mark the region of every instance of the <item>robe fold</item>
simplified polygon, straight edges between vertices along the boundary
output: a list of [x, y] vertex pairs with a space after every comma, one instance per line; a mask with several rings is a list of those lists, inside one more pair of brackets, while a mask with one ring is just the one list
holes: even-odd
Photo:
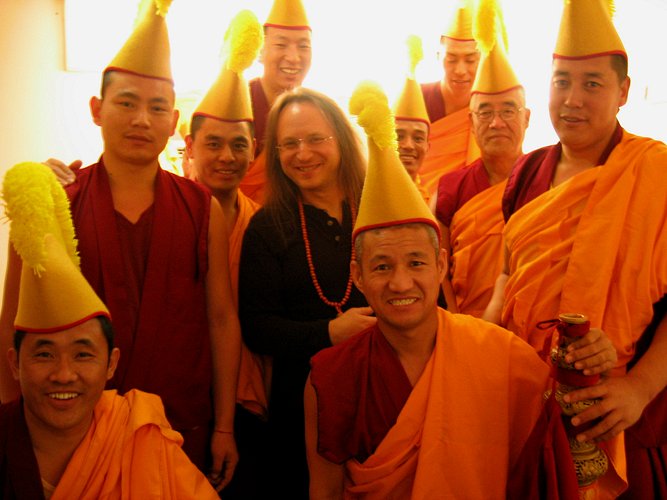
[[445, 105], [439, 81], [420, 85], [431, 124], [430, 125], [429, 139], [430, 147], [419, 172], [422, 186], [430, 196], [434, 194], [438, 186], [438, 181], [442, 175], [468, 165], [480, 157], [480, 152], [472, 132], [472, 127], [468, 109], [462, 109], [450, 114], [446, 113]]
[[[270, 379], [270, 358], [251, 352], [244, 343], [242, 343], [238, 382], [237, 387], [236, 401], [249, 411], [265, 419], [268, 406], [267, 391]], [[236, 308], [238, 309], [238, 276], [242, 244], [244, 232], [254, 213], [259, 209], [259, 205], [239, 191], [238, 196], [238, 216], [229, 238], [229, 261], [231, 285]]]
[[311, 359], [310, 380], [317, 394], [318, 414], [318, 452], [329, 461], [340, 464], [352, 458], [362, 462], [373, 453], [393, 425], [411, 392], [412, 386], [395, 352], [378, 328], [374, 326], [362, 334], [354, 336], [342, 347], [334, 347], [322, 350]]
[[[512, 334], [498, 327], [466, 315], [453, 315], [441, 309], [438, 313], [438, 330], [433, 354], [399, 414], [395, 425], [391, 427], [375, 452], [362, 463], [355, 459], [346, 461], [346, 498], [419, 499], [449, 498], [505, 499], [509, 471], [515, 467], [542, 412], [544, 391], [549, 387], [549, 368], [536, 354], [532, 348]], [[571, 457], [567, 457], [562, 469], [574, 473]], [[333, 381], [336, 375], [342, 380], [348, 373], [328, 374]], [[335, 421], [319, 415], [319, 422]]]
[[[116, 344], [122, 352], [115, 375], [106, 387], [118, 389], [121, 394], [133, 388], [157, 394], [162, 398], [168, 418], [175, 430], [186, 430], [208, 424], [212, 417], [211, 385], [212, 379], [212, 365], [206, 305], [207, 243], [210, 207], [210, 195], [194, 182], [158, 169], [155, 184], [152, 230], [142, 290], [129, 291], [113, 203], [108, 177], [102, 159], [99, 163], [79, 171], [76, 182], [67, 188], [81, 259], [82, 272], [97, 294], [109, 308], [113, 321]], [[133, 317], [126, 302], [132, 294], [140, 298], [138, 318]]]
[[[219, 497], [205, 477], [189, 460], [181, 448], [183, 440], [179, 433], [173, 430], [166, 419], [160, 399], [155, 395], [133, 390], [121, 397], [114, 391], [104, 391], [94, 410], [90, 428], [73, 454], [51, 498], [55, 500], [68, 499], [119, 499], [123, 498], [160, 499], [215, 499]], [[30, 486], [32, 490], [15, 490], [16, 498], [43, 498], [41, 478], [23, 414], [21, 401], [17, 401], [11, 410], [2, 416], [9, 415], [14, 434], [9, 438], [12, 445], [4, 450], [10, 466], [12, 480], [16, 485]], [[24, 457], [29, 457], [33, 463], [27, 468]], [[8, 499], [13, 496], [2, 496]]]
[[451, 252], [449, 273], [459, 312], [481, 317], [492, 296], [496, 278], [502, 272], [504, 253], [502, 235], [504, 224], [501, 207], [501, 203], [506, 181], [490, 186], [484, 165], [480, 159], [464, 169], [453, 172], [442, 177], [439, 183], [436, 216], [444, 225], [449, 227]]
[[[503, 234], [510, 253], [510, 277], [506, 285], [502, 323], [540, 351], [545, 345], [544, 333], [535, 327], [539, 321], [555, 318], [566, 311], [588, 314], [592, 326], [603, 329], [616, 347], [620, 359], [616, 371], [622, 373], [634, 354], [635, 346], [653, 317], [653, 305], [663, 298], [667, 291], [667, 147], [660, 142], [623, 132], [622, 139], [613, 149], [603, 165], [585, 171], [529, 201], [510, 216]], [[608, 444], [612, 449], [612, 460], [622, 478], [626, 474], [621, 436]], [[544, 158], [554, 158], [553, 149], [543, 148], [539, 154]], [[529, 155], [523, 161], [524, 166], [531, 164]], [[610, 495], [617, 494], [619, 490], [611, 489]]]
[[25, 499], [42, 500], [44, 496], [39, 468], [33, 449], [31, 440], [25, 420], [22, 399], [0, 405], [0, 497], [4, 500], [20, 500]]
[[270, 109], [270, 105], [262, 87], [260, 78], [254, 78], [248, 83], [253, 111], [254, 122], [253, 123], [257, 147], [255, 153], [255, 158], [239, 186], [240, 190], [254, 201], [260, 204], [264, 203], [266, 177], [264, 148], [267, 120]]
[[257, 156], [251, 164], [246, 174], [241, 181], [239, 188], [243, 193], [255, 202], [263, 205], [266, 192], [266, 155], [264, 151]]

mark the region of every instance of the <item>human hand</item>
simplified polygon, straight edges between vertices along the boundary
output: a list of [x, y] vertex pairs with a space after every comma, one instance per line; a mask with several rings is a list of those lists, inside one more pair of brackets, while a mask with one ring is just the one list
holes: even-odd
[[354, 335], [374, 325], [378, 320], [372, 315], [373, 311], [371, 307], [358, 307], [349, 309], [339, 316], [329, 322], [329, 335], [333, 345], [339, 344]]
[[68, 165], [58, 159], [50, 158], [42, 163], [51, 168], [61, 185], [66, 186], [73, 183], [75, 181], [76, 177], [74, 172], [81, 168], [82, 164], [82, 160], [76, 160]]
[[574, 364], [575, 369], [582, 370], [584, 375], [589, 376], [599, 374], [611, 369], [616, 365], [618, 358], [616, 350], [608, 336], [600, 328], [591, 328], [588, 333], [581, 338], [568, 345], [565, 360], [567, 363]]
[[223, 433], [214, 431], [211, 440], [211, 449], [213, 461], [211, 469], [207, 477], [212, 486], [219, 492], [230, 482], [233, 476], [239, 457], [234, 438], [233, 433]]
[[636, 381], [629, 375], [618, 377], [612, 377], [604, 379], [598, 384], [573, 391], [564, 396], [564, 401], [568, 403], [574, 403], [589, 399], [600, 399], [597, 403], [572, 418], [571, 422], [575, 427], [592, 421], [599, 418], [600, 422], [576, 436], [578, 441], [605, 441], [610, 439], [634, 424], [640, 417], [650, 400], [640, 381]]

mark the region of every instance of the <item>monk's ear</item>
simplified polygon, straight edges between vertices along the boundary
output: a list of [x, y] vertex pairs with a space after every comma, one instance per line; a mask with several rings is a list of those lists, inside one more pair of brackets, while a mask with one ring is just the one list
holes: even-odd
[[111, 352], [109, 357], [109, 361], [107, 371], [107, 380], [111, 379], [113, 376], [117, 367], [118, 362], [120, 355], [120, 350], [117, 348], [113, 348]]
[[194, 158], [193, 151], [193, 140], [194, 140], [191, 134], [187, 134], [185, 138], [185, 146], [187, 155], [190, 159]]
[[363, 283], [361, 270], [361, 266], [356, 260], [352, 260], [350, 264], [350, 269], [353, 280], [356, 287], [363, 293]]
[[7, 357], [12, 374], [13, 378], [17, 381], [19, 380], [19, 368], [18, 353], [15, 348], [10, 348], [7, 353]]
[[444, 249], [440, 248], [438, 253], [437, 260], [437, 267], [439, 279], [440, 283], [442, 283], [448, 270], [448, 266], [447, 253]]
[[101, 126], [101, 118], [100, 113], [102, 105], [102, 99], [95, 96], [92, 96], [89, 102], [90, 110], [93, 121], [96, 125]]

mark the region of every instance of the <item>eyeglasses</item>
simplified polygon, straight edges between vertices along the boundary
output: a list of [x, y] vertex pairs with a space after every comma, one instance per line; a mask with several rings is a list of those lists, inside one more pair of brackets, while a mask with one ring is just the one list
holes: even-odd
[[504, 121], [510, 121], [514, 119], [520, 111], [525, 108], [506, 108], [498, 111], [494, 110], [485, 110], [478, 112], [473, 112], [481, 122], [491, 122], [494, 118], [496, 114]]
[[300, 149], [302, 144], [306, 145], [310, 149], [316, 148], [322, 145], [326, 142], [333, 139], [333, 136], [326, 137], [317, 135], [313, 135], [305, 138], [290, 138], [277, 145], [276, 148], [281, 152], [295, 152]]

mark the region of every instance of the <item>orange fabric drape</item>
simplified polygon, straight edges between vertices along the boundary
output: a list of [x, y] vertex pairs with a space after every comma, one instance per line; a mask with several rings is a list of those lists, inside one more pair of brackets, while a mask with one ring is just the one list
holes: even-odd
[[260, 205], [264, 203], [264, 199], [266, 191], [266, 154], [263, 150], [255, 159], [250, 166], [246, 174], [241, 181], [239, 188], [242, 192], [252, 200]]
[[181, 448], [183, 440], [180, 434], [172, 429], [166, 419], [160, 397], [133, 389], [121, 398], [115, 390], [104, 392], [95, 408], [92, 423], [89, 431], [73, 455], [51, 499], [86, 499], [156, 498], [165, 499], [215, 499], [220, 498], [205, 477], [189, 460]]
[[667, 203], [667, 148], [659, 142], [625, 133], [604, 166], [585, 171], [533, 200], [514, 214], [506, 224], [505, 239], [510, 252], [510, 277], [506, 286], [503, 320], [514, 332], [534, 345], [542, 343], [535, 325], [539, 321], [556, 317], [559, 313], [577, 311], [589, 315], [592, 327], [602, 328], [614, 343], [619, 354], [619, 364], [624, 367], [633, 355], [635, 343], [652, 319], [652, 306], [667, 293], [667, 220], [665, 214]]
[[479, 193], [464, 204], [455, 214], [450, 225], [450, 239], [452, 251], [451, 266], [451, 280], [459, 312], [481, 317], [492, 295], [496, 279], [502, 270], [504, 253], [502, 235], [504, 224], [501, 203], [506, 181], [503, 181]]
[[389, 499], [473, 498], [504, 499], [508, 472], [516, 460], [542, 410], [543, 394], [549, 383], [549, 368], [538, 357], [532, 348], [505, 330], [465, 315], [453, 315], [440, 308], [438, 333], [433, 354], [394, 425], [374, 453], [362, 464], [353, 459], [346, 462], [346, 497]]
[[[270, 379], [270, 358], [253, 353], [242, 342], [236, 401], [249, 411], [262, 417], [266, 417], [268, 405], [268, 390]], [[245, 230], [254, 214], [261, 206], [239, 191], [238, 196], [238, 217], [229, 238], [229, 258], [230, 276], [235, 305], [238, 309], [238, 275], [243, 237]]]
[[429, 136], [430, 148], [419, 171], [422, 186], [431, 194], [437, 190], [438, 180], [443, 174], [465, 166], [479, 158], [480, 152], [471, 130], [471, 124], [468, 113], [468, 109], [463, 109], [431, 123]]
[[[613, 342], [619, 355], [619, 372], [623, 372], [634, 351], [636, 342], [652, 319], [653, 305], [667, 293], [667, 222], [665, 216], [667, 201], [667, 148], [659, 142], [625, 133], [603, 166], [590, 169], [536, 198], [516, 212], [507, 223], [504, 235], [510, 254], [510, 276], [505, 291], [502, 323], [539, 350], [544, 344], [543, 334], [534, 327], [539, 321], [554, 318], [563, 312], [579, 312], [589, 315], [592, 327], [602, 328]], [[625, 471], [622, 435], [609, 444], [616, 470], [624, 479]], [[618, 492], [619, 485], [608, 473], [602, 488], [611, 496]]]

